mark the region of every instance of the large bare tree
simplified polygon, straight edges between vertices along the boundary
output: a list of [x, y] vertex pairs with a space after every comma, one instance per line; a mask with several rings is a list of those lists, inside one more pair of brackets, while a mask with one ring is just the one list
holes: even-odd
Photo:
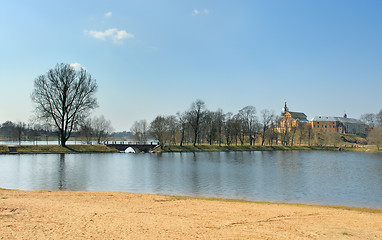
[[97, 102], [95, 96], [94, 96], [97, 89], [97, 85], [96, 80], [92, 78], [90, 74], [82, 67], [81, 70], [77, 71], [68, 64], [61, 63], [56, 65], [55, 69], [50, 69], [46, 74], [40, 76], [34, 80], [34, 88], [31, 97], [36, 106], [36, 112], [38, 117], [54, 124], [57, 128], [59, 132], [61, 145], [66, 147], [66, 142], [70, 137], [72, 132], [77, 126], [80, 121], [89, 115], [89, 111], [97, 107]]

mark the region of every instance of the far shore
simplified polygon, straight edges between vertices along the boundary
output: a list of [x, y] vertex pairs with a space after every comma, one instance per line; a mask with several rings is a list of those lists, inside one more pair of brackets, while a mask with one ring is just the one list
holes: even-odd
[[[203, 145], [182, 145], [184, 146], [174, 145], [156, 148], [152, 153], [175, 152], [223, 152], [246, 151], [340, 151], [363, 152], [382, 152], [382, 149], [378, 150], [376, 146], [368, 145], [363, 146], [355, 145], [329, 146], [304, 146], [297, 145], [293, 146], [275, 145], [271, 146], [267, 145], [262, 146], [258, 145], [229, 145], [231, 146], [221, 145], [223, 146], [202, 144]], [[66, 148], [59, 145], [0, 145], [0, 154], [42, 154], [79, 153], [118, 153], [118, 150], [101, 144], [97, 144], [93, 145], [68, 145]]]
[[195, 146], [191, 145], [186, 145], [182, 146], [176, 145], [167, 146], [157, 149], [156, 152], [219, 152], [242, 151], [342, 151], [365, 152], [382, 152], [382, 149], [378, 150], [376, 146], [368, 145], [365, 146], [353, 145], [327, 146], [311, 145], [313, 146], [301, 145], [288, 146], [282, 145], [275, 145], [271, 146], [267, 145], [232, 145], [228, 146], [224, 145], [220, 146], [216, 145], [208, 145], [204, 144]]
[[147, 194], [104, 192], [36, 191], [21, 191], [0, 189], [0, 218], [1, 238], [8, 239], [371, 239], [382, 239], [382, 209], [373, 209], [280, 203], [253, 202], [225, 199], [184, 197]]

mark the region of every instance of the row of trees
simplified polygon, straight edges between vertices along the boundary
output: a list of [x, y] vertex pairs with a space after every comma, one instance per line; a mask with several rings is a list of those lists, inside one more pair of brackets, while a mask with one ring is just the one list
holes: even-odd
[[[305, 144], [310, 145], [336, 145], [344, 142], [366, 144], [367, 142], [361, 138], [347, 138], [337, 133], [325, 133], [314, 131], [309, 124], [298, 124], [295, 126], [290, 126], [287, 131], [280, 132], [276, 129], [277, 123], [282, 117], [277, 115], [272, 111], [267, 109], [261, 110], [258, 115], [255, 106], [247, 106], [241, 109], [235, 114], [230, 112], [225, 113], [220, 109], [213, 111], [208, 110], [205, 103], [201, 100], [197, 100], [191, 104], [189, 110], [183, 112], [179, 112], [175, 115], [163, 116], [157, 116], [149, 125], [146, 120], [136, 121], [130, 129], [138, 141], [146, 141], [150, 137], [158, 140], [160, 145], [173, 145], [178, 144], [181, 146], [186, 143], [196, 145], [198, 144], [239, 145], [249, 144], [270, 145], [278, 144], [287, 145]], [[381, 137], [376, 137], [379, 133], [382, 117], [382, 112], [373, 115], [373, 125], [368, 124], [370, 131], [369, 141], [373, 144], [377, 144], [376, 139], [382, 139]], [[371, 119], [369, 113], [367, 119]]]
[[[200, 100], [195, 100], [188, 111], [179, 112], [175, 115], [165, 116], [158, 116], [148, 125], [145, 120], [135, 122], [131, 130], [139, 141], [146, 141], [149, 135], [158, 140], [162, 146], [168, 144], [172, 145], [190, 143], [194, 145], [203, 143], [225, 145], [239, 144], [242, 145], [246, 144], [253, 145], [257, 143], [262, 145], [267, 144], [279, 144], [281, 140], [280, 136], [276, 131], [274, 122], [280, 119], [273, 112], [267, 109], [262, 110], [258, 116], [255, 106], [247, 106], [238, 111], [238, 113], [234, 114], [230, 112], [224, 113], [222, 109], [214, 111], [208, 110], [204, 101]], [[291, 141], [284, 141], [285, 145]]]

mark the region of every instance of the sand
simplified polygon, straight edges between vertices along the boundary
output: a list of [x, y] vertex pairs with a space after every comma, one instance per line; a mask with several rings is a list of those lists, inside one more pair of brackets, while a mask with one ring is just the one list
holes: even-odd
[[127, 193], [48, 191], [17, 191], [0, 189], [0, 239], [382, 239], [382, 210], [367, 210], [351, 208], [338, 208], [319, 206], [288, 204], [263, 203], [189, 198], [157, 195]]

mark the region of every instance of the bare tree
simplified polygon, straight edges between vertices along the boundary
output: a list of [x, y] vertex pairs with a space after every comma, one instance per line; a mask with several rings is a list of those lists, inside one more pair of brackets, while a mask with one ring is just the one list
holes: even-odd
[[368, 126], [372, 128], [374, 128], [375, 124], [377, 123], [377, 119], [376, 114], [370, 113], [365, 113], [367, 114], [362, 114], [360, 118], [361, 121]]
[[91, 118], [87, 118], [82, 122], [78, 133], [80, 137], [84, 138], [87, 144], [91, 144], [94, 136], [93, 122], [92, 122]]
[[378, 125], [382, 125], [382, 109], [375, 115], [376, 118], [376, 122], [377, 120]]
[[16, 133], [18, 141], [19, 141], [19, 145], [21, 144], [21, 140], [25, 130], [26, 124], [22, 122], [18, 122], [17, 124], [16, 122], [15, 129]]
[[236, 146], [237, 144], [237, 139], [239, 139], [241, 145], [244, 145], [245, 140], [247, 135], [248, 135], [248, 130], [247, 126], [246, 119], [241, 116], [240, 113], [239, 113], [234, 116], [234, 133], [236, 133], [237, 134], [235, 139], [236, 141]]
[[98, 144], [99, 144], [106, 141], [112, 132], [113, 130], [110, 120], [106, 120], [104, 116], [102, 115], [98, 117], [96, 117], [92, 120], [93, 124], [92, 123], [93, 129], [93, 131]]
[[285, 122], [285, 126], [281, 133], [281, 141], [282, 145], [287, 145], [289, 144], [290, 132], [291, 127], [289, 123], [290, 122]]
[[223, 112], [220, 108], [216, 111], [206, 111], [205, 117], [203, 118], [203, 122], [204, 136], [208, 143], [211, 145], [216, 142], [220, 145], [221, 145], [222, 139], [223, 124], [224, 118]]
[[260, 116], [262, 127], [263, 132], [262, 133], [261, 145], [263, 146], [264, 144], [267, 131], [272, 123], [274, 122], [275, 116], [273, 112], [267, 109], [263, 109], [261, 112], [261, 116]]
[[205, 137], [207, 141], [210, 145], [212, 145], [217, 135], [217, 129], [215, 125], [215, 117], [214, 112], [210, 111], [206, 111], [205, 117], [203, 119], [203, 124], [205, 131]]
[[377, 126], [369, 133], [368, 140], [370, 144], [372, 144], [376, 145], [378, 150], [379, 150], [382, 145], [382, 126]]
[[232, 113], [231, 112], [227, 112], [229, 113], [224, 114], [224, 122], [223, 126], [225, 138], [226, 144], [228, 146], [230, 146], [233, 141], [235, 134], [234, 135], [235, 124], [235, 120]]
[[178, 112], [177, 115], [177, 117], [178, 121], [177, 121], [179, 129], [180, 129], [181, 133], [180, 147], [181, 146], [183, 146], [183, 143], [185, 139], [185, 134], [187, 126], [187, 113], [182, 113]]
[[139, 121], [135, 121], [132, 126], [130, 130], [134, 135], [137, 141], [146, 142], [147, 140], [147, 136], [148, 130], [147, 121], [145, 120], [141, 120]]
[[278, 145], [279, 140], [279, 136], [280, 134], [277, 128], [282, 118], [281, 116], [276, 116], [275, 114], [275, 117], [274, 122], [272, 127], [273, 133], [273, 137], [275, 141], [276, 145]]
[[148, 127], [149, 128], [146, 120], [141, 120], [140, 122], [142, 137], [141, 141], [146, 142], [148, 139], [148, 129], [149, 131]]
[[140, 141], [140, 129], [139, 122], [137, 121], [135, 121], [131, 127], [130, 130], [132, 132], [133, 136], [135, 139], [135, 140]]
[[242, 128], [242, 132], [241, 137], [242, 145], [244, 140], [245, 142], [245, 136], [248, 136], [250, 145], [253, 145], [254, 141], [255, 140], [258, 128], [258, 122], [256, 114], [256, 108], [253, 106], [247, 106], [238, 111], [237, 117], [241, 120]]
[[194, 135], [193, 146], [195, 146], [199, 136], [199, 134], [201, 119], [205, 114], [205, 109], [206, 107], [204, 101], [200, 100], [195, 100], [197, 101], [193, 102], [190, 109], [187, 113], [188, 117], [188, 121], [190, 125], [193, 130]]
[[158, 140], [160, 146], [163, 147], [164, 147], [167, 139], [167, 135], [168, 127], [166, 119], [164, 116], [157, 116], [150, 124], [150, 132], [153, 137], [157, 140]]
[[293, 146], [294, 144], [295, 134], [297, 130], [297, 127], [295, 126], [293, 126], [289, 129], [291, 129], [290, 132], [290, 146]]
[[303, 144], [302, 143], [302, 139], [304, 138], [306, 131], [306, 125], [307, 125], [306, 123], [298, 122], [297, 125], [297, 127], [299, 135], [299, 145]]
[[27, 125], [29, 140], [31, 141], [35, 144], [37, 145], [38, 136], [38, 132], [35, 127], [36, 126], [32, 124], [28, 124], [28, 127]]
[[176, 135], [178, 131], [179, 127], [178, 129], [179, 124], [178, 124], [176, 116], [172, 115], [166, 117], [166, 121], [168, 129], [168, 133], [167, 131], [168, 136], [168, 140], [170, 145], [172, 144], [175, 145], [176, 143]]
[[49, 143], [49, 136], [52, 131], [52, 127], [51, 124], [47, 123], [44, 123], [42, 126], [42, 127], [45, 137], [47, 144]]
[[88, 116], [89, 111], [97, 107], [97, 102], [94, 96], [97, 89], [96, 80], [92, 78], [90, 74], [83, 68], [79, 71], [77, 71], [68, 64], [61, 63], [56, 65], [55, 69], [51, 69], [44, 75], [42, 75], [35, 79], [34, 84], [34, 88], [31, 97], [36, 106], [36, 112], [39, 118], [52, 122], [58, 129], [62, 146], [66, 146], [66, 142], [70, 137], [72, 132], [77, 126], [80, 120]]
[[220, 147], [222, 143], [223, 126], [224, 124], [224, 117], [223, 110], [219, 108], [215, 113], [214, 115], [215, 115], [214, 121], [215, 127], [217, 131], [217, 140]]
[[168, 142], [171, 146], [171, 144], [176, 144], [176, 133], [178, 128], [178, 124], [177, 123], [176, 118], [173, 114], [169, 116], [157, 116], [150, 124], [150, 131], [149, 131], [153, 138], [154, 138], [159, 141], [159, 146], [164, 147]]
[[311, 143], [312, 135], [314, 135], [312, 126], [311, 124], [307, 124], [305, 127], [308, 135], [308, 146], [311, 146]]

